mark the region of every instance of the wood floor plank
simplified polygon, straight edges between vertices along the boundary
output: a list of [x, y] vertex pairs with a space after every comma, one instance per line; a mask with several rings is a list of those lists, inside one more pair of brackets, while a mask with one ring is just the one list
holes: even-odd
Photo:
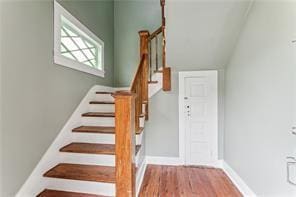
[[160, 188], [161, 188], [159, 194], [160, 192], [160, 196], [166, 197], [170, 197], [175, 195], [179, 193], [179, 187], [177, 177], [177, 172], [175, 167], [173, 166], [168, 166], [166, 167], [162, 167], [161, 181]]
[[170, 166], [148, 165], [142, 185], [139, 196], [142, 197], [209, 197], [243, 197], [239, 191], [233, 184], [224, 172], [220, 169], [201, 167]]
[[210, 179], [213, 177], [208, 177], [206, 171], [207, 173], [208, 168], [200, 167], [195, 167], [191, 169], [190, 170], [193, 176], [196, 176], [198, 178], [198, 182], [200, 185], [199, 190], [202, 191], [202, 195], [204, 196], [205, 194], [209, 196], [207, 197], [216, 197], [215, 189], [212, 185]]
[[179, 193], [178, 193], [180, 197], [188, 197], [193, 195], [193, 191], [192, 186], [189, 182], [188, 184], [189, 176], [189, 174], [185, 167], [179, 167], [175, 170], [177, 171], [177, 176], [179, 191]]
[[145, 175], [144, 180], [144, 184], [141, 184], [145, 187], [142, 187], [142, 190], [139, 195], [141, 197], [159, 196], [160, 179], [161, 179], [162, 167], [158, 165], [148, 165]]

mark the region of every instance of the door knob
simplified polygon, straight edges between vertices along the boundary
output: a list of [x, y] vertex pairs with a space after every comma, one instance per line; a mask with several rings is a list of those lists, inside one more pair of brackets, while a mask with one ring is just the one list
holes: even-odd
[[187, 98], [189, 97], [184, 97], [185, 100], [189, 99]]

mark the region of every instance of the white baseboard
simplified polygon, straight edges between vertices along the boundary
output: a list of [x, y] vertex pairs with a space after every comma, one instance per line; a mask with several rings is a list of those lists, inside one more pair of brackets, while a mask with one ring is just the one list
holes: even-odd
[[224, 161], [222, 167], [224, 171], [228, 176], [234, 184], [240, 191], [242, 193], [244, 197], [255, 197], [257, 196], [249, 187], [237, 173]]

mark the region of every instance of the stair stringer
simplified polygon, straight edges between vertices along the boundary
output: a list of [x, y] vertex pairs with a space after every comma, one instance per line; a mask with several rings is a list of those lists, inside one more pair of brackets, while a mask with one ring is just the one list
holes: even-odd
[[[72, 133], [72, 129], [81, 125], [81, 114], [87, 112], [89, 108], [89, 102], [94, 99], [96, 95], [96, 91], [114, 91], [114, 88], [105, 86], [96, 85], [91, 88], [75, 110], [71, 116], [48, 149], [43, 156], [26, 181], [16, 195], [16, 197], [32, 197], [37, 196], [37, 194], [45, 188], [50, 188], [50, 184], [48, 187], [49, 180], [43, 177], [44, 173], [59, 163], [65, 162], [67, 157], [64, 158], [59, 151], [61, 147], [68, 144], [74, 140], [74, 134]], [[101, 185], [102, 187], [96, 182], [96, 188], [101, 189], [110, 190], [111, 186], [105, 183]], [[103, 191], [107, 194], [110, 193], [114, 193], [114, 191]], [[103, 158], [104, 160], [106, 159], [110, 161], [110, 158]], [[93, 161], [85, 161], [88, 162], [95, 162]], [[77, 155], [78, 157], [82, 155]]]

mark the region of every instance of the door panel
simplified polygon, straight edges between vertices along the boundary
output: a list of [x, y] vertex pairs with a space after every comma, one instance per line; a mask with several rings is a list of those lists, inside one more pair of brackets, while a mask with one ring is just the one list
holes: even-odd
[[184, 114], [185, 118], [184, 122], [185, 136], [185, 164], [190, 165], [209, 165], [214, 162], [217, 158], [217, 88], [217, 75], [216, 71], [210, 72], [212, 71], [200, 71], [197, 75], [187, 76], [184, 77], [184, 108]]

